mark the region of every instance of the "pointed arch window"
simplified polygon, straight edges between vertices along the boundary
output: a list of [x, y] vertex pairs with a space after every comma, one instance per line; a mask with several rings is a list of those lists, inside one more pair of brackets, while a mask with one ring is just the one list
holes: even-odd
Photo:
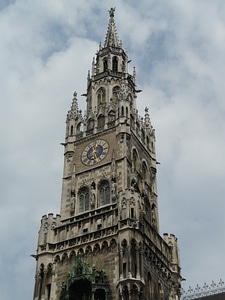
[[93, 119], [89, 119], [88, 121], [87, 130], [90, 130], [94, 128], [94, 120]]
[[143, 162], [142, 165], [142, 175], [143, 179], [146, 179], [147, 173], [147, 166], [145, 162]]
[[79, 194], [79, 212], [83, 212], [89, 210], [90, 202], [90, 198], [89, 191], [88, 187], [83, 187], [85, 188], [80, 189]]
[[108, 62], [106, 57], [103, 61], [103, 70], [104, 72], [108, 70]]
[[115, 124], [116, 115], [115, 111], [110, 111], [108, 115], [108, 128], [113, 127]]
[[112, 62], [112, 68], [113, 72], [118, 72], [118, 58], [117, 57], [113, 57]]
[[114, 88], [113, 86], [112, 94], [112, 98], [114, 106], [117, 102], [119, 96], [120, 88], [119, 86], [115, 86]]
[[73, 124], [70, 129], [70, 134], [72, 137], [73, 133]]
[[100, 206], [102, 206], [110, 203], [110, 189], [109, 182], [105, 180], [101, 182], [99, 188], [99, 202]]
[[104, 109], [106, 105], [106, 92], [104, 88], [100, 88], [97, 93], [98, 105], [99, 108], [100, 106]]
[[121, 116], [124, 117], [124, 107], [122, 105], [121, 112]]
[[136, 149], [133, 149], [133, 162], [135, 170], [137, 170], [137, 169], [138, 165], [137, 167], [138, 161], [138, 155]]
[[105, 119], [104, 115], [100, 115], [98, 118], [98, 127], [103, 127], [105, 124]]

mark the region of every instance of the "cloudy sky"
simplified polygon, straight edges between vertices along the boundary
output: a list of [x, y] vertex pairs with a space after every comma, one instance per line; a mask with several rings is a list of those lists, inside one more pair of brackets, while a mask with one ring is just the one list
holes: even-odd
[[35, 261], [30, 255], [35, 253], [41, 216], [50, 212], [59, 213], [60, 207], [62, 170], [63, 166], [63, 149], [60, 143], [64, 141], [66, 114], [70, 107], [74, 91], [78, 92], [80, 108], [84, 110], [84, 98], [79, 96], [86, 91], [86, 81], [87, 73], [100, 42], [104, 42], [109, 17], [107, 12], [110, 7], [116, 7], [115, 19], [119, 37], [132, 60], [130, 67], [136, 66], [138, 88], [144, 91], [138, 95], [137, 105], [141, 116], [146, 106], [150, 108], [151, 122], [156, 130], [158, 169], [158, 183], [160, 226], [161, 234], [165, 232], [172, 233], [178, 236], [183, 276], [186, 280], [183, 284], [184, 289], [197, 284], [225, 281], [225, 200], [225, 85], [224, 81], [225, 67], [225, 0], [212, 0], [131, 0], [127, 1], [73, 0], [0, 0], [0, 95], [1, 135], [0, 160], [1, 164], [0, 241], [0, 298], [8, 300], [19, 299], [30, 300], [33, 296]]

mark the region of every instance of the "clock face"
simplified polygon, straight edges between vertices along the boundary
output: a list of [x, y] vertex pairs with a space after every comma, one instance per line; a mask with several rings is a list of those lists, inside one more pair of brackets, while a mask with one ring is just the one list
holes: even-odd
[[82, 154], [82, 162], [86, 165], [92, 165], [96, 163], [101, 161], [107, 155], [108, 151], [108, 144], [106, 141], [102, 140], [96, 140], [88, 145], [83, 151]]

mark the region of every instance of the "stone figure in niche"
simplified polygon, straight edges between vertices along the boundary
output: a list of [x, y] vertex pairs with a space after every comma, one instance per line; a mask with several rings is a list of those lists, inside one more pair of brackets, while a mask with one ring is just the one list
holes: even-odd
[[135, 206], [135, 200], [132, 196], [130, 200], [130, 205]]
[[122, 208], [123, 210], [126, 209], [127, 203], [126, 204], [126, 199], [124, 197], [122, 200]]
[[152, 225], [155, 226], [156, 224], [156, 219], [155, 208], [156, 207], [152, 206], [151, 214], [152, 220]]
[[73, 210], [75, 209], [75, 203], [76, 201], [75, 194], [73, 194], [70, 199], [70, 209]]
[[136, 180], [134, 179], [132, 179], [131, 187], [132, 191], [133, 193], [133, 191], [138, 192], [139, 190], [139, 188]]
[[47, 221], [44, 225], [44, 230], [47, 231], [48, 229], [48, 225]]
[[91, 187], [91, 209], [94, 209], [95, 207], [96, 197], [95, 193], [95, 189], [93, 185]]
[[127, 202], [126, 198], [123, 198], [121, 202], [121, 206], [122, 210], [121, 211], [121, 215], [122, 219], [125, 219], [126, 218], [127, 210]]
[[112, 183], [112, 191], [111, 189], [112, 195], [112, 201], [114, 202], [116, 199], [116, 183], [114, 180]]

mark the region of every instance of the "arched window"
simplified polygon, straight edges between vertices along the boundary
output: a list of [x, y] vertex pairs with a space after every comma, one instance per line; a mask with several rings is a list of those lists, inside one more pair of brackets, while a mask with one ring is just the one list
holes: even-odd
[[83, 212], [89, 210], [90, 200], [89, 190], [88, 187], [83, 187], [85, 188], [80, 189], [79, 194], [79, 212]]
[[102, 206], [110, 203], [110, 189], [109, 182], [105, 180], [101, 182], [99, 188], [99, 200], [100, 206]]
[[102, 108], [105, 108], [106, 104], [106, 92], [104, 88], [100, 88], [97, 93], [98, 105], [98, 107], [102, 106]]
[[138, 164], [138, 155], [136, 150], [134, 148], [133, 150], [133, 162], [135, 170], [137, 170]]
[[152, 298], [153, 296], [153, 287], [154, 287], [151, 275], [150, 274], [149, 272], [148, 275], [148, 281], [147, 279], [148, 283], [148, 297], [149, 295], [148, 299], [154, 299]]
[[163, 291], [161, 283], [158, 283], [158, 299], [161, 300], [163, 299]]
[[101, 127], [105, 125], [105, 117], [102, 115], [101, 114], [98, 118], [98, 127]]
[[132, 257], [131, 262], [131, 273], [133, 278], [136, 278], [137, 274], [137, 249], [136, 251], [137, 247], [136, 242], [134, 239], [131, 243], [131, 259]]
[[129, 300], [129, 293], [128, 288], [125, 284], [125, 286], [123, 286], [122, 292], [122, 296], [123, 298], [121, 299], [128, 300]]
[[121, 111], [121, 115], [123, 118], [124, 114], [124, 107], [122, 105]]
[[73, 124], [70, 129], [70, 134], [72, 137], [73, 133]]
[[131, 300], [133, 300], [140, 299], [138, 295], [138, 289], [136, 285], [134, 284], [131, 289]]
[[118, 58], [117, 57], [113, 57], [112, 62], [112, 69], [114, 72], [118, 72]]
[[120, 88], [119, 86], [115, 86], [114, 88], [113, 86], [112, 94], [112, 98], [113, 104], [116, 104], [119, 96]]
[[145, 162], [143, 162], [142, 165], [142, 175], [143, 179], [146, 179], [147, 175], [147, 166]]
[[151, 221], [151, 216], [152, 218], [151, 213], [151, 209], [149, 200], [146, 196], [144, 199], [144, 205], [145, 217], [150, 223]]
[[104, 72], [108, 70], [108, 62], [106, 57], [103, 62], [103, 68]]
[[88, 121], [87, 130], [90, 130], [94, 128], [94, 120], [93, 119], [89, 119]]

